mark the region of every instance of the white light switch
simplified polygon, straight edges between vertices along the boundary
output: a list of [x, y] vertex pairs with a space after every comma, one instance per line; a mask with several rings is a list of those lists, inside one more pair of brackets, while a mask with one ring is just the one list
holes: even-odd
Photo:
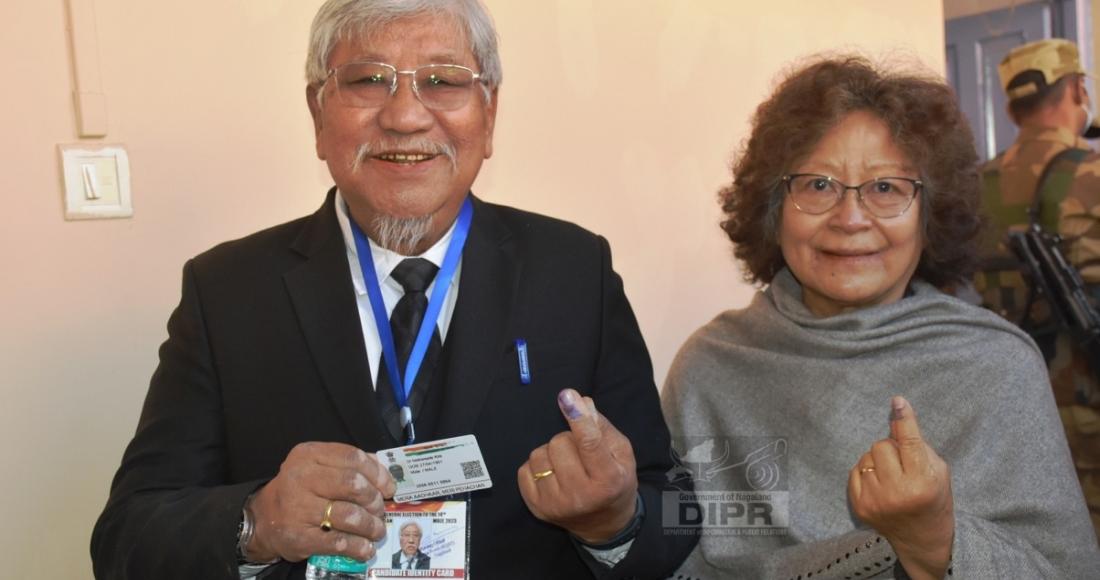
[[98, 177], [95, 163], [84, 163], [82, 166], [83, 181], [85, 197], [86, 200], [96, 200], [101, 198], [98, 192]]
[[128, 156], [121, 145], [105, 145], [93, 148], [83, 144], [59, 145], [64, 173], [66, 207], [65, 212], [66, 220], [129, 217], [133, 214], [131, 200]]

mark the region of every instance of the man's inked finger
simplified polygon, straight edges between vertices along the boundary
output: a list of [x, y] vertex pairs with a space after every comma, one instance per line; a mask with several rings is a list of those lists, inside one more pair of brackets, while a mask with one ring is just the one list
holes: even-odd
[[572, 439], [576, 447], [577, 454], [585, 472], [594, 479], [604, 479], [614, 476], [624, 469], [634, 471], [634, 459], [629, 442], [623, 443], [624, 437], [597, 410], [594, 402], [589, 398], [581, 398], [573, 389], [565, 389], [559, 395], [559, 405], [563, 413], [569, 421]]
[[594, 405], [589, 405], [574, 389], [564, 389], [559, 393], [558, 402], [560, 410], [567, 420], [571, 431], [574, 435], [578, 448], [582, 455], [590, 453], [597, 450], [601, 447], [602, 435]]

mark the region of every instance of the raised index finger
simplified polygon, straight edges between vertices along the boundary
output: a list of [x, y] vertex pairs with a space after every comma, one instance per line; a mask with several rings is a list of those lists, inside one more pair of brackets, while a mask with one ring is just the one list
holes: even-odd
[[903, 471], [909, 471], [913, 468], [922, 469], [927, 458], [927, 454], [924, 441], [919, 427], [914, 409], [906, 399], [900, 396], [894, 396], [891, 401], [891, 414], [890, 427], [891, 437], [898, 445], [898, 449]]

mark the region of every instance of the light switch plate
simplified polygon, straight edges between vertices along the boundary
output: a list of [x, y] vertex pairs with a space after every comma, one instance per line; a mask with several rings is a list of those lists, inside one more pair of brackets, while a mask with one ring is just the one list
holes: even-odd
[[130, 171], [128, 156], [123, 146], [115, 144], [98, 144], [94, 146], [86, 144], [59, 145], [63, 171], [65, 191], [65, 219], [70, 220], [131, 217], [133, 213], [131, 200]]

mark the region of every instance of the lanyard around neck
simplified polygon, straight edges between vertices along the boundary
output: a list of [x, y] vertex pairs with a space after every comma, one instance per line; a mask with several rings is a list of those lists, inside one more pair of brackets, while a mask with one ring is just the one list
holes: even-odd
[[385, 365], [401, 415], [401, 424], [406, 430], [409, 445], [415, 441], [415, 431], [412, 425], [412, 414], [408, 399], [437, 324], [446, 294], [458, 265], [469, 230], [473, 212], [472, 200], [467, 196], [460, 210], [452, 238], [448, 245], [442, 265], [435, 278], [434, 285], [425, 314], [403, 373], [398, 367], [395, 345], [369, 243], [366, 236], [354, 219], [350, 219], [358, 257], [370, 303], [376, 328], [382, 346]]

